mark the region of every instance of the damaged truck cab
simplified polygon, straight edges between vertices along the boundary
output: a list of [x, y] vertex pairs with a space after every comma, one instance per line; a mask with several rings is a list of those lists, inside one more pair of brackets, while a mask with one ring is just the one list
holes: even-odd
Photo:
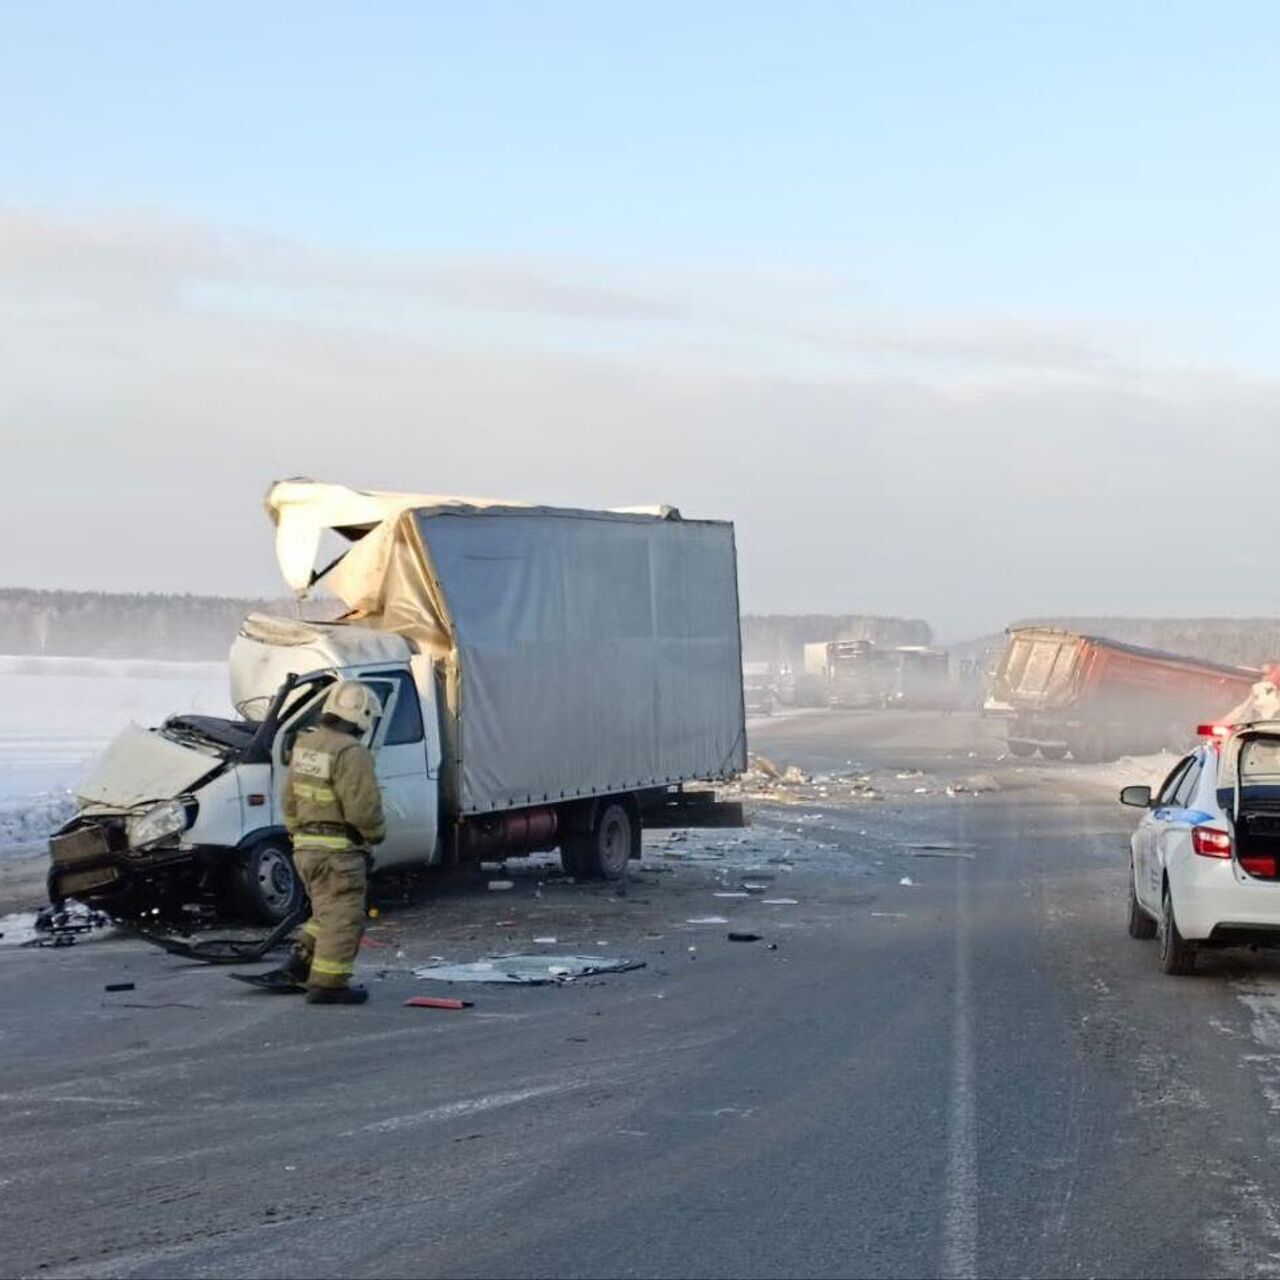
[[[80, 812], [50, 840], [49, 893], [55, 904], [73, 896], [123, 916], [201, 901], [261, 922], [279, 922], [300, 904], [281, 796], [294, 739], [317, 719], [334, 680], [360, 680], [375, 692], [384, 711], [368, 735], [386, 811], [386, 840], [373, 851], [373, 869], [511, 857], [559, 847], [565, 870], [577, 877], [618, 878], [640, 851], [641, 826], [742, 825], [741, 805], [720, 803], [703, 784], [730, 779], [745, 767], [746, 740], [733, 525], [681, 519], [673, 510], [593, 512], [361, 492], [291, 480], [272, 488], [267, 507], [277, 525], [277, 556], [289, 584], [302, 592], [321, 579], [351, 609], [350, 620], [321, 622], [251, 614], [231, 649], [229, 678], [238, 719], [176, 714], [157, 729], [127, 728], [77, 790]], [[323, 532], [339, 534], [352, 548], [317, 574], [312, 567]]]
[[116, 911], [149, 910], [168, 901], [200, 899], [225, 903], [241, 916], [270, 923], [285, 918], [298, 904], [299, 887], [291, 866], [289, 838], [283, 823], [282, 790], [294, 739], [319, 719], [328, 688], [338, 679], [364, 681], [378, 696], [384, 712], [365, 740], [373, 752], [388, 819], [386, 841], [373, 851], [375, 869], [439, 861], [435, 781], [441, 757], [429, 660], [421, 684], [414, 677], [411, 649], [403, 638], [358, 627], [314, 624], [250, 615], [230, 653], [232, 693], [241, 720], [178, 714], [153, 731], [131, 726], [120, 735], [78, 789], [81, 811], [51, 840], [50, 897], [56, 903], [68, 897], [99, 899]]

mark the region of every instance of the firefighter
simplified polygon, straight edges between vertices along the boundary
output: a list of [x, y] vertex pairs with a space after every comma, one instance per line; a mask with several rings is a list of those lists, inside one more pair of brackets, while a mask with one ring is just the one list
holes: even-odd
[[367, 990], [350, 982], [364, 925], [368, 847], [384, 839], [383, 810], [371, 752], [361, 741], [383, 712], [378, 698], [368, 687], [354, 680], [337, 683], [327, 696], [319, 725], [300, 734], [295, 742], [284, 790], [284, 820], [293, 840], [295, 866], [310, 899], [311, 916], [298, 935], [289, 961], [280, 968], [261, 975], [235, 975], [242, 980], [269, 991], [306, 994], [308, 1004], [361, 1004], [368, 998]]

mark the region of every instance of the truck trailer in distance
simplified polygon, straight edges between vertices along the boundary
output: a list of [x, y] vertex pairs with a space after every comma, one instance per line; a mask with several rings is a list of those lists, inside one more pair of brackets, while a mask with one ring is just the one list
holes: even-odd
[[1038, 750], [1045, 758], [1061, 759], [1069, 752], [1078, 761], [1099, 761], [1181, 745], [1195, 724], [1221, 716], [1247, 696], [1262, 673], [1252, 668], [1235, 667], [1047, 627], [1012, 628], [994, 676], [989, 705], [1008, 708], [1008, 749], [1015, 756], [1031, 756]]

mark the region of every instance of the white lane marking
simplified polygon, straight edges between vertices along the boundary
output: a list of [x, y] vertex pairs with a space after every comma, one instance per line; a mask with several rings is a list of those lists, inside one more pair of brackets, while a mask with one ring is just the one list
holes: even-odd
[[501, 1092], [440, 1105], [404, 1115], [395, 1116], [365, 1125], [361, 1129], [342, 1134], [344, 1138], [358, 1132], [385, 1133], [514, 1105], [535, 1098], [565, 1092], [578, 1085], [553, 1084], [513, 1091]]
[[0, 1093], [0, 1102], [55, 1104], [78, 1104], [107, 1107], [128, 1108], [139, 1108], [144, 1104], [139, 1100], [122, 1097], [116, 1098], [60, 1094], [52, 1094], [37, 1090], [15, 1093]]
[[967, 866], [958, 862], [955, 907], [955, 966], [953, 1008], [952, 1071], [949, 1118], [947, 1175], [942, 1240], [942, 1276], [947, 1280], [966, 1280], [977, 1275], [977, 1186], [975, 1073]]

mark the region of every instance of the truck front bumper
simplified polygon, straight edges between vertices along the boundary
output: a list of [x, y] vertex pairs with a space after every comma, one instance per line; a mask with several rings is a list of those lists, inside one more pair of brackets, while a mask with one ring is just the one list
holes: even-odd
[[48, 886], [50, 898], [56, 905], [68, 898], [110, 899], [157, 875], [190, 867], [196, 859], [196, 850], [172, 844], [145, 849], [132, 849], [128, 846], [123, 820], [105, 818], [101, 820], [80, 820], [56, 834], [49, 841], [50, 859]]

